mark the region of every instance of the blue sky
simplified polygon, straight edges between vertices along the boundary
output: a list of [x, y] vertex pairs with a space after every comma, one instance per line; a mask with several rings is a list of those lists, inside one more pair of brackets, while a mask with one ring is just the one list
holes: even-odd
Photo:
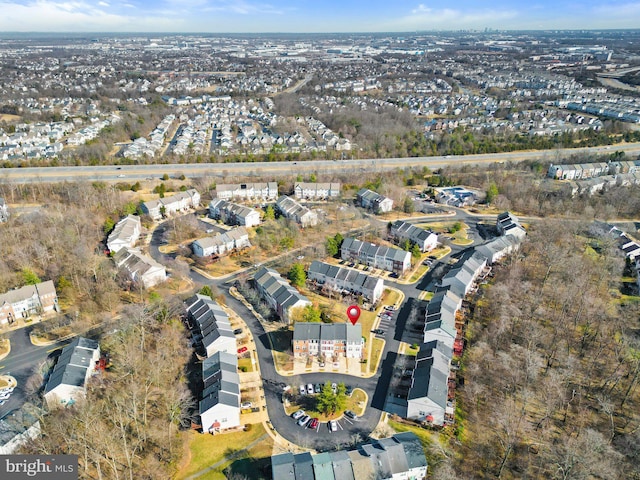
[[498, 29], [577, 29], [640, 28], [640, 0], [543, 0], [527, 2], [512, 0], [479, 1], [475, 0], [424, 1], [388, 0], [79, 0], [0, 0], [0, 31], [79, 32], [210, 32], [214, 33], [255, 32], [402, 32], [421, 30]]

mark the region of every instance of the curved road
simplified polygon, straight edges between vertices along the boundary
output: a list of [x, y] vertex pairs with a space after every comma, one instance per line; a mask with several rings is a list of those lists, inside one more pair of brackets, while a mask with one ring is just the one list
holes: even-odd
[[[370, 378], [328, 372], [288, 376], [278, 374], [274, 365], [269, 339], [261, 323], [244, 304], [229, 294], [229, 287], [239, 271], [221, 280], [210, 280], [193, 271], [189, 272], [192, 280], [198, 284], [214, 286], [225, 295], [227, 305], [243, 319], [253, 335], [264, 388], [266, 405], [271, 423], [281, 436], [291, 442], [304, 447], [323, 451], [353, 443], [358, 433], [363, 439], [374, 430], [380, 419], [387, 396], [388, 389], [400, 344], [411, 309], [411, 300], [415, 300], [421, 292], [432, 287], [432, 271], [430, 270], [418, 282], [409, 285], [392, 282], [385, 280], [387, 284], [402, 291], [405, 295], [405, 300], [401, 307], [394, 313], [393, 322], [395, 329], [392, 334], [387, 332], [381, 363], [375, 375]], [[285, 415], [281, 401], [283, 384], [290, 384], [295, 391], [301, 384], [324, 384], [327, 380], [338, 383], [342, 382], [355, 388], [360, 388], [367, 392], [369, 399], [364, 415], [353, 422], [345, 418], [338, 421], [339, 427], [338, 432], [331, 433], [325, 423], [316, 431], [300, 428], [293, 419]], [[150, 245], [150, 254], [158, 262], [165, 263], [168, 257], [160, 252], [158, 247], [164, 243], [162, 237], [165, 227], [163, 222], [153, 232]], [[448, 219], [458, 218], [464, 220], [472, 229], [482, 217], [470, 215], [458, 209], [455, 216], [441, 216]], [[430, 220], [435, 222], [437, 216], [411, 219], [417, 222]], [[451, 254], [455, 255], [467, 247], [454, 247]]]
[[157, 179], [164, 175], [184, 175], [191, 178], [196, 177], [254, 176], [255, 177], [291, 175], [301, 173], [331, 173], [360, 171], [365, 172], [384, 171], [407, 167], [421, 167], [426, 166], [433, 169], [448, 166], [516, 162], [527, 160], [540, 160], [557, 162], [569, 155], [574, 155], [582, 152], [596, 154], [609, 154], [615, 151], [623, 151], [628, 156], [640, 154], [640, 143], [632, 143], [601, 147], [513, 152], [459, 156], [444, 156], [376, 159], [330, 160], [319, 160], [292, 162], [216, 163], [188, 164], [173, 164], [85, 166], [11, 168], [0, 169], [0, 182], [27, 183], [38, 183], [72, 181], [139, 181], [152, 178]]

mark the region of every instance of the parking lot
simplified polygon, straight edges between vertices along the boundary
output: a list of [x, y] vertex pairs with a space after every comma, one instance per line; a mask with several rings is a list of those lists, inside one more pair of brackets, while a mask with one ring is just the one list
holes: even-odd
[[[380, 321], [375, 333], [378, 338], [384, 338], [389, 332], [393, 332], [394, 328], [394, 322], [393, 317], [396, 312], [394, 310], [382, 309], [380, 316]], [[382, 333], [379, 332], [382, 331]]]

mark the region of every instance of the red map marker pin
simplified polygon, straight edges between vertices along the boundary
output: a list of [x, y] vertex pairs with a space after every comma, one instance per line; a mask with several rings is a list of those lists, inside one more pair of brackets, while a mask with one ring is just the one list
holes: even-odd
[[347, 308], [347, 315], [353, 326], [354, 325], [355, 325], [358, 320], [361, 313], [361, 312], [360, 308], [356, 305], [352, 305]]

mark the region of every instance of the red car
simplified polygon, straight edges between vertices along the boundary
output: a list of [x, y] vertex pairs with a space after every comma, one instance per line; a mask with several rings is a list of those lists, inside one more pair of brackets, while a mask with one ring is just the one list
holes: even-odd
[[242, 354], [248, 351], [248, 349], [245, 345], [245, 347], [242, 347], [238, 349], [238, 354]]
[[314, 418], [309, 422], [308, 427], [308, 428], [312, 429], [316, 429], [318, 427], [319, 423], [319, 422], [318, 418]]

